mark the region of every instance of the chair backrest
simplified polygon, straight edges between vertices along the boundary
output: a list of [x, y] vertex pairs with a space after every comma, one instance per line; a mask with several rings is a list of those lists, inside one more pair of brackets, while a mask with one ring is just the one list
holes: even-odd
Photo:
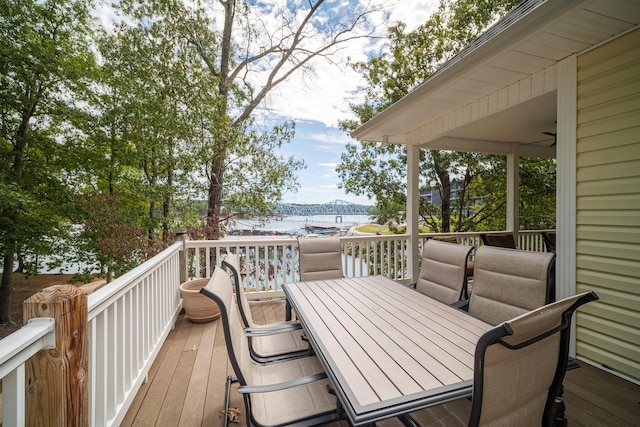
[[476, 250], [474, 261], [473, 289], [469, 303], [469, 313], [491, 324], [497, 324], [549, 303], [555, 299], [555, 254], [544, 252], [535, 252], [486, 246], [482, 246]]
[[451, 304], [467, 297], [466, 293], [467, 281], [466, 277], [467, 259], [473, 247], [431, 239], [423, 245], [421, 266], [418, 279], [416, 283], [416, 290], [444, 303]]
[[499, 233], [497, 234], [481, 234], [481, 238], [484, 245], [490, 246], [494, 246], [506, 248], [516, 249], [517, 245], [513, 233]]
[[589, 292], [570, 297], [527, 313], [501, 324], [488, 331], [480, 338], [475, 350], [473, 394], [470, 426], [487, 425], [551, 425], [554, 416], [553, 405], [562, 383], [567, 365], [571, 317], [574, 311], [581, 305], [599, 299], [595, 293]]
[[221, 264], [229, 271], [234, 283], [236, 296], [241, 318], [245, 328], [250, 328], [255, 327], [253, 320], [251, 311], [248, 300], [246, 297], [240, 274], [240, 261], [238, 256], [228, 251]]
[[[304, 387], [312, 381], [322, 380], [327, 377], [316, 357], [296, 359], [306, 361], [290, 365], [286, 362], [261, 365], [253, 363], [250, 356], [247, 336], [245, 335], [234, 299], [233, 288], [230, 277], [222, 268], [215, 268], [210, 280], [199, 292], [215, 301], [219, 308], [227, 352], [238, 383], [243, 389], [242, 394], [245, 406], [245, 413], [248, 426], [263, 425], [296, 425], [301, 427], [317, 425], [341, 419], [342, 415], [336, 411], [334, 400], [324, 387], [329, 384], [327, 380], [312, 390]], [[302, 396], [288, 408], [286, 404], [292, 392]], [[289, 388], [295, 391], [281, 395], [283, 382], [289, 382]], [[227, 381], [227, 400], [225, 405], [228, 410], [231, 375]], [[274, 395], [273, 400], [265, 396]], [[226, 417], [222, 423], [227, 426]], [[303, 378], [308, 373], [312, 374]]]
[[434, 236], [431, 240], [435, 240], [444, 242], [453, 243], [457, 244], [458, 242], [457, 237], [455, 236]]
[[240, 319], [234, 297], [233, 286], [229, 275], [221, 268], [215, 268], [207, 285], [199, 291], [214, 301], [219, 307], [220, 311], [226, 346], [230, 362], [240, 385], [247, 385], [251, 380], [251, 360], [249, 352], [249, 345], [243, 330], [243, 326]]
[[555, 253], [556, 251], [556, 233], [554, 232], [541, 232], [547, 251]]
[[342, 266], [342, 255], [340, 239], [337, 237], [308, 237], [298, 239], [299, 261], [300, 277], [302, 281], [322, 280], [340, 278], [344, 277]]

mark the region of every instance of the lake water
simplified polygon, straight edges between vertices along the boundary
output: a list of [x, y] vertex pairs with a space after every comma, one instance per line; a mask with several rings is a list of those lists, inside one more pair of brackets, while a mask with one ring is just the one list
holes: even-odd
[[371, 222], [371, 218], [366, 215], [315, 215], [311, 216], [291, 216], [279, 218], [270, 218], [265, 225], [261, 225], [258, 220], [243, 219], [231, 221], [227, 224], [228, 235], [245, 235], [250, 234], [273, 235], [299, 235], [303, 236], [312, 233], [316, 234], [335, 233], [339, 232], [343, 235], [348, 233], [350, 229]]

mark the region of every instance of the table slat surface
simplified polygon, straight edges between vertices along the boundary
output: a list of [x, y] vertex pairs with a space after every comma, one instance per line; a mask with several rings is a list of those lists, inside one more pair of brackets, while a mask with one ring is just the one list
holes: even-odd
[[453, 397], [470, 395], [475, 345], [480, 335], [492, 326], [382, 276], [365, 277], [297, 283], [285, 285], [285, 291], [298, 317], [306, 328], [312, 343], [334, 384], [353, 424], [363, 424], [392, 414], [430, 405]]

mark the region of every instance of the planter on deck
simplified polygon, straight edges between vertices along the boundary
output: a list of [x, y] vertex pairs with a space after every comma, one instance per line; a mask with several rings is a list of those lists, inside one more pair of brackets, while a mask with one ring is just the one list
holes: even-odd
[[185, 282], [180, 285], [180, 291], [183, 301], [183, 307], [189, 320], [195, 323], [203, 323], [212, 321], [216, 319], [220, 316], [220, 312], [216, 302], [198, 292], [209, 282], [210, 278], [201, 278], [192, 280]]

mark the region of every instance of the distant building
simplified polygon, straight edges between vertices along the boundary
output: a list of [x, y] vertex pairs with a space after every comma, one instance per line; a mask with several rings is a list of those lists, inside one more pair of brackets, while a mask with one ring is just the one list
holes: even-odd
[[[439, 187], [429, 187], [420, 193], [420, 197], [428, 203], [426, 204], [441, 205], [442, 201]], [[450, 199], [452, 203], [456, 202], [459, 197], [458, 195], [462, 188], [463, 184], [462, 180], [451, 180], [451, 195]], [[473, 205], [482, 205], [483, 199], [481, 198], [475, 198], [472, 203], [467, 203], [467, 208], [469, 208]]]

